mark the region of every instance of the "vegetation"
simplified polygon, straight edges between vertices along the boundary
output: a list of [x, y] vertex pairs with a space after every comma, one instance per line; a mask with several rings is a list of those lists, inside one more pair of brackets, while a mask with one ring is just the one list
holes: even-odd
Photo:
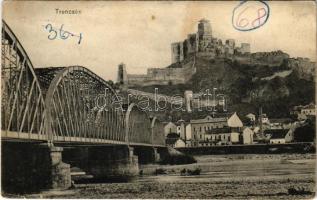
[[161, 168], [157, 168], [159, 169], [156, 169], [154, 173], [155, 175], [166, 174], [166, 169]]
[[202, 170], [198, 167], [193, 170], [189, 169], [185, 169], [185, 168], [181, 170], [181, 174], [182, 176], [187, 175], [191, 175], [189, 176], [196, 175], [200, 175], [201, 171]]
[[315, 123], [315, 119], [309, 119], [305, 125], [296, 129], [294, 133], [294, 140], [297, 142], [311, 142], [315, 141], [316, 136], [315, 133], [316, 128]]
[[[217, 88], [217, 94], [222, 93], [227, 95], [227, 102], [229, 106], [234, 109], [243, 107], [242, 111], [247, 110], [256, 114], [260, 105], [264, 111], [270, 118], [289, 117], [289, 109], [296, 105], [305, 105], [314, 102], [315, 86], [315, 81], [303, 79], [299, 76], [298, 72], [294, 71], [289, 75], [285, 77], [276, 77], [269, 80], [261, 80], [261, 78], [273, 75], [276, 72], [290, 69], [286, 60], [282, 64], [277, 66], [253, 65], [240, 64], [237, 62], [232, 62], [229, 60], [217, 59], [213, 60], [202, 58], [196, 58], [196, 64], [197, 72], [193, 75], [192, 79], [185, 84], [171, 85], [166, 86], [162, 85], [156, 85], [137, 88], [140, 90], [153, 93], [154, 88], [158, 88], [160, 93], [172, 96], [176, 94], [183, 96], [185, 90], [191, 90], [196, 93], [208, 89]], [[180, 111], [170, 114], [180, 116]]]

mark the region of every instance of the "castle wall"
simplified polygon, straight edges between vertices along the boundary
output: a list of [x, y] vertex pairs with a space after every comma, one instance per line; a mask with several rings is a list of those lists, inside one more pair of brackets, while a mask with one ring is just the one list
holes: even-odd
[[194, 64], [194, 62], [190, 62], [188, 63], [183, 65], [183, 68], [152, 68], [148, 69], [147, 74], [142, 75], [128, 74], [127, 75], [127, 83], [130, 85], [139, 85], [143, 86], [150, 85], [167, 85], [171, 83], [174, 84], [183, 84], [187, 82], [192, 76], [196, 71]]
[[172, 63], [174, 63], [182, 61], [184, 58], [183, 44], [182, 42], [178, 42], [176, 43], [172, 43], [171, 45], [172, 59]]

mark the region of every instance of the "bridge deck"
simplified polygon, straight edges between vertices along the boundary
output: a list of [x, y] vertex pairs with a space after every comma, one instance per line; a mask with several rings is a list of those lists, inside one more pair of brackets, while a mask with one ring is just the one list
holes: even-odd
[[[81, 145], [93, 144], [104, 145], [127, 145], [126, 141], [121, 141], [111, 140], [92, 138], [74, 137], [73, 137], [55, 136], [54, 139], [54, 144]], [[17, 141], [31, 142], [35, 141], [40, 142], [47, 142], [47, 136], [38, 134], [21, 132], [7, 131], [1, 131], [1, 139], [4, 141]], [[146, 146], [161, 147], [165, 147], [165, 145], [157, 144], [140, 143], [134, 142], [130, 142], [129, 145], [134, 146]]]

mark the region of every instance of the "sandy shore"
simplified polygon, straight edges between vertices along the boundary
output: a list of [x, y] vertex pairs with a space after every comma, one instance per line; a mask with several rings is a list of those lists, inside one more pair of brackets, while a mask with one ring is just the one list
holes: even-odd
[[[47, 194], [41, 197], [52, 198], [196, 198], [222, 198], [229, 199], [236, 198], [243, 199], [247, 198], [258, 199], [309, 199], [313, 198], [315, 191], [315, 155], [309, 154], [302, 155], [298, 154], [289, 155], [285, 154], [279, 155], [235, 155], [199, 156], [195, 158], [199, 161], [195, 164], [174, 166], [164, 165], [149, 165], [141, 167], [146, 174], [151, 174], [155, 169], [162, 168], [166, 170], [167, 174], [163, 175], [146, 175], [136, 178], [133, 182], [125, 183], [77, 184], [74, 189], [64, 193], [56, 194]], [[198, 167], [202, 169], [201, 174], [196, 176], [180, 176], [180, 170], [185, 169], [194, 169]], [[302, 195], [290, 195], [287, 190], [293, 187], [297, 188], [301, 187], [313, 193]]]

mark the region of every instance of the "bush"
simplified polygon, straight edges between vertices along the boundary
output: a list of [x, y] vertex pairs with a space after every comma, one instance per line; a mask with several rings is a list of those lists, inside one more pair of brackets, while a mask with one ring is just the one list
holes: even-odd
[[186, 170], [185, 168], [181, 170], [181, 176], [187, 175], [191, 175], [189, 176], [194, 175], [200, 175], [201, 171], [201, 169], [200, 168], [196, 168], [193, 170], [188, 169]]
[[190, 175], [200, 175], [201, 169], [199, 168], [194, 169], [196, 170], [187, 170], [187, 173]]
[[288, 194], [293, 195], [303, 195], [312, 194], [312, 192], [310, 191], [305, 190], [303, 187], [299, 188], [297, 188], [297, 189], [293, 187], [288, 189]]
[[154, 174], [157, 175], [162, 174], [166, 174], [166, 170], [162, 168], [159, 168], [155, 170]]

